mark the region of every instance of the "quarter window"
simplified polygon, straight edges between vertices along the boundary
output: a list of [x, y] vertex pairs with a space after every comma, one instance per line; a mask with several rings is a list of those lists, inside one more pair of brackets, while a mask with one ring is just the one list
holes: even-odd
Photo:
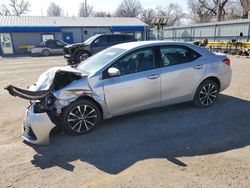
[[113, 65], [112, 67], [114, 67], [120, 70], [122, 76], [123, 75], [139, 72], [148, 70], [153, 69], [155, 65], [154, 50], [152, 49], [143, 49], [145, 50], [140, 50], [136, 52], [130, 53], [132, 54], [127, 55], [114, 64]]
[[181, 46], [163, 46], [165, 47], [160, 47], [160, 55], [161, 64], [164, 66], [174, 65], [178, 64], [187, 63], [192, 61], [200, 57], [201, 55], [191, 49], [187, 47]]

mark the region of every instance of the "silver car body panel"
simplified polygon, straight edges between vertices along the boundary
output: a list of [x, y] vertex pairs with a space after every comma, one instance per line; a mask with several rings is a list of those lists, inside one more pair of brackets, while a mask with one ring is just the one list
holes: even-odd
[[34, 85], [30, 86], [29, 89], [31, 91], [37, 91], [48, 90], [53, 82], [56, 74], [59, 71], [70, 72], [78, 74], [82, 76], [84, 76], [85, 75], [81, 72], [75, 69], [68, 66], [64, 66], [66, 67], [57, 67], [51, 68], [46, 71], [40, 75], [37, 81]]
[[[101, 106], [103, 114], [103, 119], [111, 118], [118, 115], [150, 108], [163, 106], [167, 104], [172, 104], [189, 101], [193, 99], [198, 85], [204, 80], [209, 77], [217, 77], [220, 81], [220, 90], [222, 91], [229, 86], [231, 79], [231, 68], [222, 61], [227, 57], [224, 55], [217, 55], [207, 50], [187, 43], [154, 41], [146, 41], [142, 42], [135, 42], [116, 45], [115, 48], [125, 49], [125, 52], [114, 58], [100, 69], [93, 73], [88, 75], [83, 74], [81, 80], [76, 80], [59, 90], [53, 93], [56, 99], [54, 106], [57, 108], [57, 113], [60, 114], [62, 109], [81, 97], [91, 97], [95, 102]], [[105, 79], [103, 79], [103, 72], [121, 57], [135, 50], [142, 48], [162, 45], [181, 45], [191, 48], [202, 56], [192, 62], [157, 68], [141, 72]], [[39, 144], [47, 144], [49, 141], [49, 133], [54, 126], [46, 113], [42, 114], [34, 114], [31, 107], [26, 115], [25, 122], [30, 124], [34, 132], [38, 139], [35, 142], [24, 137], [24, 139], [32, 143]], [[65, 70], [72, 71], [78, 73], [80, 71], [67, 67], [62, 68], [54, 68], [42, 74], [38, 80], [36, 85], [29, 88], [32, 90], [37, 90], [49, 88], [49, 86], [52, 82], [56, 71]]]
[[[121, 77], [116, 77], [109, 79], [100, 80], [103, 86], [107, 105], [109, 112], [114, 116], [135, 111], [139, 110], [144, 109], [150, 106], [151, 107], [158, 106], [161, 100], [161, 96], [160, 91], [161, 87], [160, 82], [160, 69], [147, 70], [148, 71], [125, 75]], [[159, 75], [158, 78], [152, 79], [148, 78], [153, 75]]]
[[61, 54], [65, 53], [63, 52], [63, 48], [56, 48], [52, 49], [54, 48], [42, 47], [34, 47], [30, 49], [29, 48], [29, 52], [32, 54], [42, 54], [43, 49], [44, 50], [48, 50], [50, 53], [50, 54], [54, 55]]
[[[50, 143], [50, 138], [49, 136], [51, 131], [56, 125], [53, 123], [51, 121], [47, 113], [34, 113], [34, 107], [32, 104], [26, 111], [26, 112], [23, 124], [23, 133], [22, 138], [28, 142], [38, 145], [46, 145]], [[25, 130], [27, 127], [28, 125], [32, 130], [36, 138], [33, 137], [26, 134]]]

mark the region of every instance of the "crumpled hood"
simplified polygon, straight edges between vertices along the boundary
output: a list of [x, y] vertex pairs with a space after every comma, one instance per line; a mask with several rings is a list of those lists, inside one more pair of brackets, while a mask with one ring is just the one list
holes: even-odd
[[34, 85], [30, 86], [28, 90], [31, 91], [39, 91], [48, 90], [52, 84], [54, 80], [56, 73], [61, 71], [66, 72], [75, 73], [77, 75], [83, 76], [83, 73], [78, 70], [75, 69], [69, 66], [64, 66], [66, 67], [57, 67], [51, 68], [46, 71], [40, 75], [37, 81]]
[[65, 48], [70, 48], [80, 46], [82, 47], [87, 46], [86, 44], [82, 43], [73, 43], [75, 44], [70, 44], [65, 46]]

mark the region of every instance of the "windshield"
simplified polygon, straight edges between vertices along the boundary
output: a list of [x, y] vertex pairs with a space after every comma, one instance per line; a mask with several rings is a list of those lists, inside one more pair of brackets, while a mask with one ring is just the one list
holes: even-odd
[[85, 61], [78, 65], [77, 69], [81, 71], [82, 72], [89, 73], [91, 74], [99, 70], [108, 63], [115, 58], [122, 54], [125, 50], [126, 49], [114, 48], [109, 48], [107, 49], [102, 51], [87, 59]]
[[98, 37], [99, 37], [99, 35], [95, 35], [89, 38], [83, 42], [84, 44], [89, 45]]

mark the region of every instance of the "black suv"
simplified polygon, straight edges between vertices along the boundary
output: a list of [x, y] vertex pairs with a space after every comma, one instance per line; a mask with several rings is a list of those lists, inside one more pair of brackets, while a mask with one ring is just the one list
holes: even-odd
[[82, 43], [78, 43], [65, 46], [64, 49], [64, 56], [67, 60], [70, 66], [71, 65], [76, 64], [86, 59], [90, 56], [104, 49], [117, 44], [136, 41], [133, 35], [121, 34], [99, 34], [91, 37]]

